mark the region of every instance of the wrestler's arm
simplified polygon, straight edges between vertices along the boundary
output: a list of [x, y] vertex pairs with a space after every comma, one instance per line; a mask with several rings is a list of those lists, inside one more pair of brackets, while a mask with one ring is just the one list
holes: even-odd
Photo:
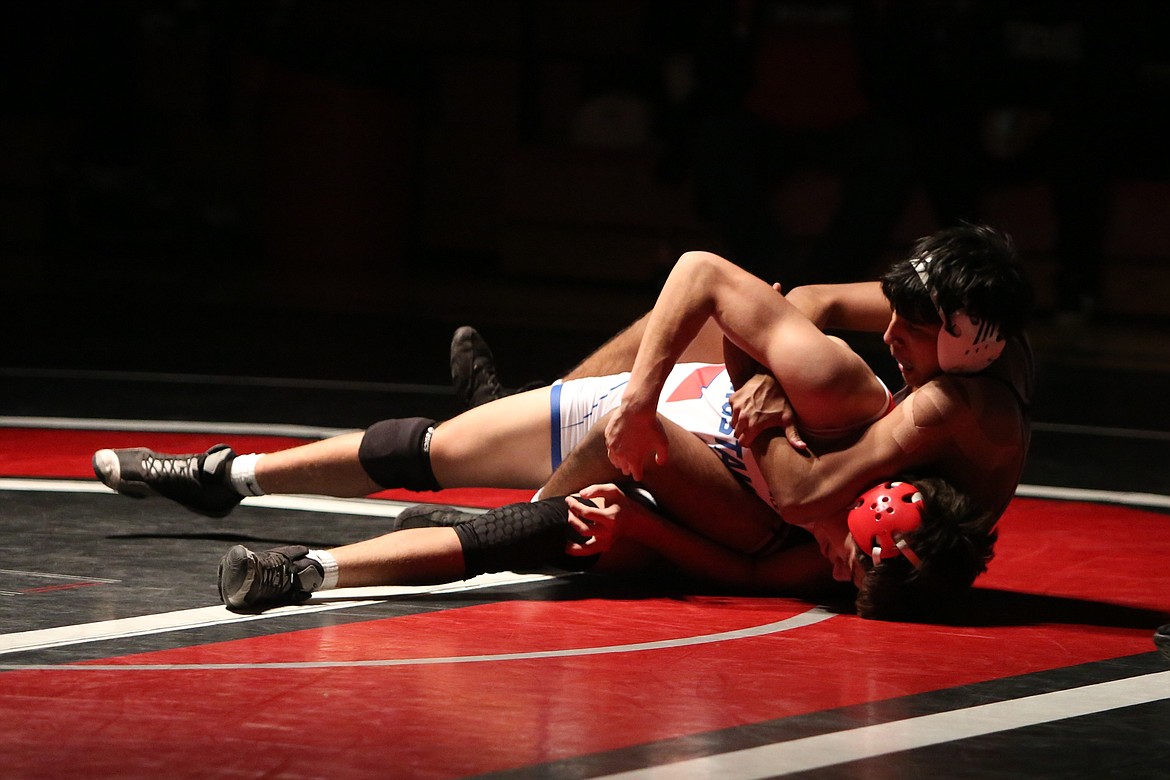
[[638, 479], [645, 458], [652, 454], [663, 463], [667, 446], [655, 425], [654, 412], [660, 391], [679, 354], [708, 319], [714, 319], [732, 342], [776, 376], [782, 377], [789, 395], [802, 418], [815, 427], [832, 427], [873, 412], [874, 398], [886, 392], [862, 360], [843, 345], [827, 338], [814, 324], [769, 285], [726, 260], [710, 253], [690, 252], [683, 255], [670, 274], [649, 319], [619, 413], [612, 418], [606, 433], [614, 463]]
[[[615, 485], [593, 485], [581, 491], [581, 495], [598, 501], [604, 507], [590, 507], [570, 497], [567, 501], [574, 516], [587, 523], [574, 526], [582, 535], [595, 534], [602, 541], [599, 546], [604, 550], [622, 538], [650, 549], [687, 576], [712, 584], [754, 592], [797, 596], [820, 591], [832, 586], [831, 566], [820, 554], [815, 544], [804, 544], [758, 559], [733, 551], [668, 520], [626, 497]], [[579, 551], [584, 554], [596, 551], [584, 546]]]
[[[784, 296], [820, 328], [881, 332], [888, 322], [890, 310], [877, 282], [804, 286], [795, 288]], [[563, 378], [568, 379], [606, 375], [628, 371], [632, 368], [648, 319], [647, 313], [613, 337], [571, 369]], [[679, 362], [719, 362], [721, 358], [721, 343], [725, 337], [716, 322], [708, 320], [680, 355]]]
[[[772, 427], [786, 428], [789, 443], [798, 449], [807, 448], [797, 427], [796, 418], [781, 382], [733, 342], [724, 337], [724, 362], [736, 391], [730, 399], [735, 436], [748, 447], [760, 433]], [[892, 312], [878, 281], [857, 283], [801, 286], [793, 289], [785, 297], [793, 306], [822, 331], [829, 329], [882, 332], [888, 324]]]
[[[651, 411], [655, 407], [658, 393], [679, 355], [708, 319], [714, 319], [728, 337], [751, 357], [770, 368], [776, 369], [770, 356], [779, 350], [773, 345], [775, 331], [783, 321], [801, 319], [795, 308], [778, 305], [783, 301], [770, 286], [722, 258], [705, 252], [688, 252], [681, 257], [670, 274], [649, 317], [624, 400], [631, 408], [644, 406]], [[813, 327], [805, 319], [804, 326]]]
[[850, 446], [821, 454], [797, 453], [779, 433], [761, 437], [752, 447], [775, 499], [778, 511], [789, 523], [806, 524], [827, 516], [838, 516], [850, 507], [857, 496], [877, 482], [893, 475], [912, 472], [928, 464], [936, 464], [946, 457], [962, 427], [972, 425], [970, 403], [952, 378], [945, 377], [933, 381], [918, 390], [889, 414], [873, 424]]
[[[877, 282], [804, 286], [795, 288], [785, 295], [802, 313], [821, 328], [880, 332], [888, 322], [890, 311]], [[648, 319], [647, 313], [603, 344], [564, 375], [565, 380], [586, 377], [607, 375], [628, 371], [632, 368]], [[716, 322], [708, 320], [680, 355], [679, 362], [720, 362], [723, 334]]]
[[888, 301], [883, 293], [879, 282], [862, 282], [856, 283], [801, 286], [793, 289], [786, 294], [785, 298], [821, 330], [841, 330], [871, 332], [882, 332], [889, 324], [891, 309]]
[[[891, 310], [878, 282], [800, 286], [790, 291], [783, 297], [798, 311], [821, 331], [833, 329], [872, 332], [883, 332], [890, 322]], [[734, 385], [739, 386], [753, 374], [763, 371], [763, 367], [732, 341], [723, 337], [723, 358]], [[703, 330], [709, 330], [713, 321], [709, 321]], [[772, 287], [780, 292], [779, 284]]]

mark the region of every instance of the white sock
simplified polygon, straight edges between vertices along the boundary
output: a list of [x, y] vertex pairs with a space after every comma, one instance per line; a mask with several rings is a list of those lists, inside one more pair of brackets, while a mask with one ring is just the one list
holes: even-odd
[[263, 454], [247, 454], [236, 456], [230, 465], [229, 478], [230, 483], [235, 490], [243, 496], [261, 496], [266, 494], [259, 485], [255, 474], [256, 464]]
[[323, 550], [313, 550], [308, 553], [306, 557], [317, 562], [322, 566], [324, 574], [322, 583], [317, 590], [328, 590], [336, 588], [339, 575], [339, 567], [337, 562], [333, 556], [327, 551]]

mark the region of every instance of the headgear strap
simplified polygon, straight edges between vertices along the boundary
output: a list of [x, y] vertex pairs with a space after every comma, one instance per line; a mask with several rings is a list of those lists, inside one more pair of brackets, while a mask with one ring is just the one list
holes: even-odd
[[909, 546], [903, 537], [922, 526], [923, 496], [913, 484], [900, 482], [885, 482], [869, 490], [859, 498], [848, 514], [848, 525], [855, 542], [860, 546], [868, 549], [875, 562], [895, 557], [900, 554], [907, 558], [915, 568], [921, 568], [922, 561]]
[[961, 309], [949, 314], [945, 312], [939, 304], [937, 292], [930, 281], [929, 270], [933, 257], [926, 255], [913, 258], [909, 261], [929, 294], [943, 324], [939, 332], [937, 349], [940, 367], [944, 372], [964, 374], [976, 373], [988, 367], [1003, 351], [1005, 342], [1000, 335], [998, 326], [986, 321], [980, 321]]

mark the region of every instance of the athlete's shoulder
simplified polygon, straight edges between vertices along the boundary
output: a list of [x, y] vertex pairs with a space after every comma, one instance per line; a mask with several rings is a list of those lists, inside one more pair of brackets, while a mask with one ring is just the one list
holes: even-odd
[[911, 393], [906, 399], [907, 409], [917, 428], [955, 427], [965, 424], [985, 426], [998, 419], [1017, 419], [1021, 411], [1020, 402], [1012, 386], [993, 376], [943, 374], [931, 380]]
[[944, 374], [927, 382], [910, 393], [903, 404], [917, 428], [933, 428], [948, 424], [973, 407], [973, 388], [968, 378]]

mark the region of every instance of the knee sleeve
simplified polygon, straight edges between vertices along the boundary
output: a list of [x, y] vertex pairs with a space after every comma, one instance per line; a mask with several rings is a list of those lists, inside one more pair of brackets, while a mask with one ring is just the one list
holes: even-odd
[[588, 569], [599, 556], [580, 557], [568, 555], [564, 550], [567, 539], [575, 535], [568, 523], [568, 508], [563, 496], [536, 502], [508, 505], [480, 515], [471, 521], [454, 526], [462, 546], [467, 578], [489, 572], [512, 571], [527, 571], [548, 566], [574, 571]]
[[402, 418], [381, 421], [371, 426], [365, 431], [359, 447], [359, 460], [363, 468], [373, 481], [383, 488], [402, 488], [419, 491], [433, 491], [441, 489], [431, 469], [429, 449], [431, 435], [437, 422], [427, 418]]

